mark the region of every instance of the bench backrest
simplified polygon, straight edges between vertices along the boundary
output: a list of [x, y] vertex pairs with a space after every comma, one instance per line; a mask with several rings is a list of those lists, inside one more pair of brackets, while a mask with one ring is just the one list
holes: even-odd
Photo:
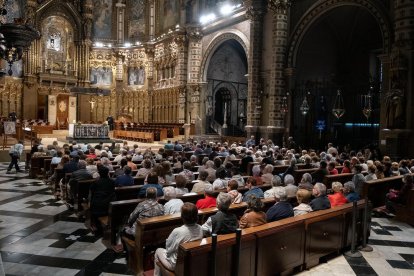
[[[346, 222], [346, 216], [352, 212], [352, 203], [326, 210], [319, 211], [300, 216], [289, 218], [255, 227], [242, 230], [241, 249], [239, 267], [239, 275], [276, 275], [288, 272], [292, 273], [292, 269], [311, 263], [320, 258], [346, 246], [343, 237], [350, 231]], [[209, 275], [211, 271], [211, 237], [197, 241], [181, 244], [179, 248], [175, 275]], [[235, 264], [231, 262], [234, 252], [235, 234], [218, 236], [217, 251], [217, 271], [219, 275], [233, 275]], [[359, 208], [363, 208], [365, 203], [363, 200], [357, 203]], [[319, 237], [319, 243], [316, 242]]]
[[385, 202], [386, 195], [391, 188], [396, 189], [400, 189], [402, 184], [402, 180], [403, 176], [394, 176], [386, 178], [366, 181], [364, 182], [362, 198], [368, 197], [374, 207], [384, 206]]

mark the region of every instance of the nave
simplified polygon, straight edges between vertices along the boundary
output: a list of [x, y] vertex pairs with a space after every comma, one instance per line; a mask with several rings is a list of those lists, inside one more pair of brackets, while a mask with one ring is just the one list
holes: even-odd
[[[83, 221], [79, 221], [75, 214], [67, 209], [63, 202], [55, 200], [48, 186], [44, 184], [39, 180], [31, 179], [24, 173], [6, 175], [7, 163], [0, 163], [0, 249], [5, 275], [132, 275], [126, 266], [125, 255], [116, 253], [105, 246], [101, 238], [96, 238], [85, 226]], [[373, 218], [369, 243], [374, 248], [373, 252], [363, 254], [363, 258], [357, 259], [351, 259], [342, 255], [334, 257], [326, 262], [300, 274], [307, 275], [413, 275], [414, 269], [414, 228], [406, 224], [388, 218]]]

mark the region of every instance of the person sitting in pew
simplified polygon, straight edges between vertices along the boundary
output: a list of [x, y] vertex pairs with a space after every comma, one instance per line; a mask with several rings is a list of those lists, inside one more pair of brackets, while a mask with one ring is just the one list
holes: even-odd
[[271, 184], [273, 179], [273, 172], [274, 166], [270, 164], [267, 164], [263, 170], [261, 178], [264, 185], [267, 184]]
[[344, 184], [344, 193], [347, 200], [347, 202], [351, 202], [358, 201], [360, 198], [358, 194], [358, 193], [355, 192], [355, 186], [353, 182], [351, 181], [349, 181]]
[[163, 192], [164, 190], [164, 199], [168, 201], [164, 205], [165, 214], [172, 214], [179, 213], [184, 203], [181, 199], [177, 199], [176, 196], [177, 198], [176, 188], [175, 188], [171, 186], [166, 186], [168, 187], [164, 187]]
[[146, 196], [146, 192], [149, 187], [152, 187], [156, 189], [157, 193], [156, 197], [160, 197], [164, 195], [163, 191], [163, 187], [158, 183], [158, 174], [155, 172], [151, 172], [151, 173], [147, 175], [147, 179], [148, 183], [141, 187], [141, 188], [138, 195], [139, 198], [143, 198]]
[[343, 188], [342, 183], [336, 181], [332, 183], [332, 189], [334, 193], [334, 194], [327, 195], [331, 205], [331, 207], [340, 206], [345, 205], [343, 204], [347, 203], [347, 200], [343, 193]]
[[127, 166], [127, 161], [126, 159], [122, 159], [120, 162], [120, 167], [115, 170], [114, 173], [114, 177], [117, 177], [124, 174], [124, 167]]
[[265, 191], [264, 194], [264, 198], [274, 198], [275, 196], [276, 191], [281, 189], [285, 190], [285, 186], [284, 188], [281, 178], [278, 175], [274, 175], [272, 181], [272, 188]]
[[313, 183], [319, 182], [323, 182], [324, 177], [325, 175], [329, 175], [329, 171], [327, 169], [327, 162], [323, 160], [320, 163], [319, 167], [316, 171], [311, 174], [313, 181]]
[[206, 170], [200, 172], [197, 181], [198, 182], [194, 184], [192, 189], [191, 192], [194, 193], [199, 193], [203, 192], [207, 189], [211, 189], [212, 191], [213, 187], [212, 184], [207, 181], [208, 173]]
[[230, 195], [226, 193], [220, 192], [217, 198], [217, 204], [218, 212], [212, 216], [210, 216], [206, 222], [202, 225], [202, 229], [205, 236], [209, 236], [212, 234], [225, 234], [234, 233], [238, 227], [238, 221], [236, 215], [228, 211], [231, 204], [232, 199]]
[[197, 208], [200, 209], [215, 207], [216, 205], [216, 194], [213, 189], [212, 186], [210, 187], [206, 187], [205, 192], [205, 198], [203, 199], [199, 199], [196, 203]]
[[129, 166], [124, 166], [123, 170], [124, 172], [125, 173], [121, 175], [116, 177], [115, 184], [117, 187], [130, 186], [134, 185], [134, 180], [132, 176], [131, 175], [132, 170], [131, 169]]
[[227, 193], [232, 197], [232, 204], [237, 204], [241, 203], [242, 199], [242, 194], [236, 189], [238, 189], [238, 185], [237, 181], [232, 179], [228, 183], [227, 189]]
[[192, 203], [186, 202], [181, 208], [181, 217], [183, 221], [184, 225], [180, 227], [174, 229], [169, 236], [166, 241], [166, 248], [158, 248], [155, 253], [154, 259], [154, 276], [160, 276], [161, 274], [160, 269], [158, 265], [160, 262], [167, 270], [174, 271], [176, 265], [178, 248], [180, 244], [200, 239], [203, 237], [203, 231], [200, 225], [197, 224], [198, 216], [198, 212], [196, 206]]
[[331, 208], [330, 202], [327, 196], [326, 195], [326, 186], [322, 183], [317, 183], [314, 185], [313, 192], [313, 196], [315, 197], [310, 203], [311, 208], [315, 211], [327, 209]]
[[348, 160], [344, 160], [343, 164], [343, 168], [342, 169], [341, 174], [347, 173], [351, 173], [352, 171], [351, 166], [351, 162]]
[[338, 174], [338, 170], [336, 168], [336, 163], [335, 161], [331, 161], [328, 163], [328, 167], [329, 175], [336, 175]]
[[68, 194], [69, 196], [67, 204], [70, 209], [74, 208], [73, 207], [74, 199], [76, 196], [76, 192], [74, 188], [74, 185], [78, 182], [84, 180], [88, 180], [93, 178], [89, 171], [86, 168], [87, 162], [81, 159], [78, 163], [78, 169], [74, 171], [71, 175], [70, 179], [69, 179], [67, 188], [69, 192]]
[[287, 201], [288, 199], [287, 194], [285, 190], [280, 190], [276, 191], [275, 196], [276, 203], [271, 207], [269, 209], [266, 213], [266, 218], [267, 222], [271, 222], [294, 216], [294, 212], [291, 204]]
[[375, 165], [373, 164], [372, 164], [368, 166], [368, 174], [364, 177], [365, 179], [365, 181], [374, 180], [376, 180], [377, 179], [376, 172], [377, 169]]
[[304, 173], [302, 176], [301, 181], [298, 186], [299, 189], [304, 189], [309, 191], [312, 192], [313, 188], [312, 182], [312, 178], [311, 174], [307, 173]]
[[266, 223], [266, 215], [263, 211], [264, 204], [263, 203], [260, 198], [258, 198], [253, 195], [251, 196], [250, 196], [247, 202], [247, 208], [240, 220], [240, 225], [238, 226], [242, 229], [261, 225]]
[[295, 216], [306, 214], [313, 211], [310, 205], [309, 205], [312, 194], [312, 192], [306, 189], [299, 189], [296, 194], [297, 201], [299, 205], [293, 208], [294, 213], [294, 217]]
[[262, 190], [258, 186], [257, 188], [256, 179], [253, 177], [249, 177], [246, 182], [246, 185], [248, 189], [249, 187], [249, 191], [247, 191], [244, 195], [242, 200], [243, 202], [247, 202], [249, 196], [254, 195], [259, 198], [264, 198], [264, 194]]
[[355, 191], [360, 195], [362, 194], [364, 182], [365, 182], [365, 178], [363, 174], [362, 173], [362, 167], [360, 164], [356, 164], [353, 168], [353, 171], [354, 175], [352, 179], [353, 184], [354, 182], [355, 187]]
[[135, 240], [136, 221], [144, 218], [148, 218], [157, 216], [161, 216], [165, 214], [165, 210], [163, 205], [159, 204], [157, 201], [157, 188], [149, 186], [145, 190], [146, 200], [140, 202], [134, 210], [130, 215], [128, 220], [127, 225], [124, 230], [124, 234], [130, 239]]
[[256, 185], [259, 186], [263, 185], [263, 181], [260, 175], [261, 173], [261, 169], [260, 165], [254, 165], [252, 168], [252, 176], [256, 181]]
[[216, 178], [212, 185], [214, 190], [221, 190], [226, 188], [227, 186], [228, 181], [224, 178], [226, 178], [226, 172], [225, 168], [221, 167], [216, 170]]
[[243, 187], [245, 186], [245, 182], [242, 176], [241, 176], [239, 168], [235, 166], [233, 166], [230, 171], [231, 173], [231, 179], [235, 180], [238, 183], [239, 187]]
[[296, 197], [296, 193], [298, 189], [299, 188], [295, 185], [295, 181], [293, 176], [289, 174], [287, 175], [285, 175], [284, 179], [285, 189], [288, 198], [291, 199]]
[[394, 203], [405, 205], [407, 202], [407, 198], [410, 191], [414, 188], [413, 181], [413, 176], [410, 174], [405, 174], [402, 180], [403, 184], [402, 188], [399, 190], [390, 189], [389, 193], [386, 196], [386, 210], [390, 213], [395, 213], [395, 209], [393, 205]]
[[176, 186], [175, 191], [178, 196], [184, 195], [188, 193], [188, 188], [186, 188], [187, 182], [188, 182], [187, 178], [183, 175], [176, 175], [175, 179], [176, 183]]
[[180, 172], [179, 175], [182, 175], [186, 177], [189, 182], [193, 180], [194, 180], [194, 175], [192, 171], [191, 170], [191, 165], [190, 161], [185, 161], [183, 164], [183, 171]]

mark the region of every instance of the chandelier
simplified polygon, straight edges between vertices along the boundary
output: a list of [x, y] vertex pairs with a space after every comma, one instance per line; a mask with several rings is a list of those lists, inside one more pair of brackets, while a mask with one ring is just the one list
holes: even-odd
[[[24, 50], [28, 48], [34, 40], [40, 38], [40, 33], [33, 27], [27, 24], [23, 19], [19, 18], [15, 18], [13, 23], [2, 23], [0, 26], [0, 58], [5, 60], [9, 66], [8, 74], [11, 76], [13, 74], [12, 67], [13, 63], [17, 61], [21, 60]], [[7, 10], [5, 9], [5, 5], [7, 1], [3, 1], [3, 3], [0, 7], [0, 15], [4, 17], [7, 13]]]
[[338, 119], [340, 119], [345, 113], [344, 102], [341, 94], [341, 90], [338, 89], [337, 91], [337, 95], [335, 99], [334, 105], [332, 111], [333, 115]]
[[308, 113], [310, 109], [307, 99], [307, 95], [310, 95], [310, 91], [308, 91], [307, 94], [305, 94], [303, 101], [299, 109], [300, 109], [301, 112], [303, 116], [306, 116]]

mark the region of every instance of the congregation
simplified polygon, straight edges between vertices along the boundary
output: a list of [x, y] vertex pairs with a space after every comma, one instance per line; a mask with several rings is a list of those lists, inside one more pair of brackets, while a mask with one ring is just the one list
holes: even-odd
[[[49, 184], [56, 198], [61, 198], [70, 210], [74, 208], [78, 182], [85, 180], [92, 180], [89, 197], [84, 199], [83, 210], [77, 215], [90, 217], [90, 229], [98, 236], [102, 235], [105, 229], [100, 218], [107, 216], [109, 204], [116, 200], [115, 187], [134, 186], [138, 177], [144, 180], [137, 196], [145, 199], [136, 206], [121, 231], [122, 240], [126, 239], [135, 240], [136, 221], [145, 218], [180, 213], [184, 224], [172, 232], [166, 242], [166, 249], [160, 249], [155, 252], [155, 275], [160, 275], [159, 265], [173, 271], [176, 263], [178, 246], [182, 243], [199, 239], [212, 234], [223, 234], [234, 233], [237, 228], [247, 228], [315, 211], [331, 208], [359, 200], [364, 182], [404, 174], [404, 186], [387, 197], [387, 205], [381, 209], [386, 215], [391, 216], [393, 211], [392, 202], [404, 203], [413, 182], [411, 174], [414, 167], [413, 161], [402, 160], [398, 163], [394, 162], [386, 155], [381, 158], [369, 149], [357, 151], [338, 150], [331, 143], [327, 145], [326, 151], [306, 150], [298, 150], [293, 142], [290, 147], [279, 147], [268, 140], [261, 139], [257, 146], [252, 136], [245, 144], [190, 141], [184, 144], [167, 142], [165, 146], [154, 151], [149, 148], [142, 151], [137, 144], [129, 147], [127, 143], [107, 145], [101, 143], [96, 145], [71, 143], [59, 147], [57, 141], [50, 145], [35, 143], [30, 152], [31, 160], [44, 156], [51, 156], [51, 168], [62, 169], [68, 178], [58, 178], [56, 170], [46, 171], [44, 181]], [[197, 209], [215, 207], [219, 210], [200, 227], [197, 223]], [[342, 174], [353, 173], [352, 180], [342, 183], [337, 181], [327, 188], [323, 181], [324, 176]], [[231, 204], [236, 204], [247, 202], [247, 208], [241, 218], [228, 211]], [[205, 195], [194, 204], [182, 201], [182, 197], [201, 193]], [[265, 211], [262, 198], [274, 199], [276, 203]], [[299, 169], [311, 169], [310, 173], [304, 173], [298, 181], [294, 176]], [[127, 246], [120, 244], [112, 247], [116, 251], [123, 251]], [[286, 166], [283, 172], [275, 173], [275, 167]], [[165, 204], [158, 203], [160, 198], [164, 199]]]

